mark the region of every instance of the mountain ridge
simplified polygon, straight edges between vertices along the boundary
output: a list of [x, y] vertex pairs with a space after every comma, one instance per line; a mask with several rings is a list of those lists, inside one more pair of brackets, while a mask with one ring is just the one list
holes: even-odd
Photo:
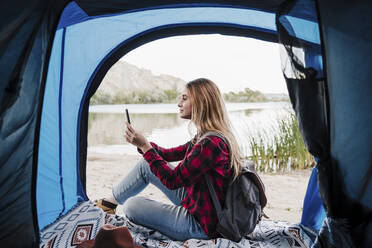
[[151, 70], [142, 68], [136, 66], [127, 62], [118, 60], [107, 73], [102, 82], [101, 85], [97, 91], [97, 93], [101, 94], [110, 95], [114, 95], [121, 91], [123, 95], [124, 94], [130, 94], [133, 92], [147, 91], [168, 90], [176, 90], [177, 92], [181, 92], [186, 84], [186, 81], [180, 78], [173, 76], [165, 74], [158, 75], [154, 75]]

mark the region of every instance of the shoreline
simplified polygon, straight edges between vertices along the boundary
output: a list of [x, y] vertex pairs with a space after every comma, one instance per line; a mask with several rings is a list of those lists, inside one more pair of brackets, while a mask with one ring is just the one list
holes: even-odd
[[[268, 215], [270, 220], [286, 221], [294, 223], [298, 223], [301, 219], [303, 202], [307, 187], [309, 177], [311, 173], [311, 169], [299, 170], [289, 172], [269, 173], [258, 173], [265, 185], [268, 202], [264, 212]], [[121, 178], [125, 176], [135, 165], [142, 155], [127, 155], [107, 154], [92, 152], [88, 152], [86, 173], [87, 177], [86, 186], [87, 184], [87, 194], [90, 200], [101, 198], [111, 193], [112, 186], [120, 182]], [[164, 194], [151, 184], [137, 195], [142, 196], [165, 203], [171, 203]], [[122, 214], [122, 206], [118, 206], [117, 214]]]

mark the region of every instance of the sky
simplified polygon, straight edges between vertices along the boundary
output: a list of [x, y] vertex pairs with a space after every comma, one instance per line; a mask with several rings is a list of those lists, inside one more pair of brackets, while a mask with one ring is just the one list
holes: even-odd
[[160, 39], [145, 44], [125, 55], [121, 60], [152, 71], [155, 75], [166, 74], [178, 77], [186, 81], [190, 81], [197, 78], [204, 77], [208, 78], [215, 82], [223, 93], [231, 91], [235, 92], [248, 88], [266, 93], [287, 93], [285, 82], [281, 71], [279, 49], [277, 44], [249, 38], [214, 34], [210, 35], [198, 35], [178, 36]]

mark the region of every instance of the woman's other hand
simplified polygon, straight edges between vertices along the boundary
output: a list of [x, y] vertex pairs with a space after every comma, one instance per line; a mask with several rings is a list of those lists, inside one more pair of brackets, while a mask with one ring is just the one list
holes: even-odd
[[135, 130], [128, 122], [124, 122], [126, 123], [125, 137], [126, 141], [141, 149], [143, 153], [147, 152], [148, 150], [152, 148], [152, 146], [151, 145], [143, 135]]

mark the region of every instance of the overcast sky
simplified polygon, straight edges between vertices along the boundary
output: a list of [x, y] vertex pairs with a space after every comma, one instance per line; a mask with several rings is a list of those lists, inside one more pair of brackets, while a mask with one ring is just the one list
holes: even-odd
[[200, 35], [180, 36], [161, 39], [146, 44], [130, 52], [121, 59], [142, 68], [150, 69], [155, 75], [164, 74], [172, 75], [188, 81], [201, 77], [206, 77], [214, 81], [219, 87], [222, 92], [235, 91], [241, 90], [247, 87], [266, 93], [287, 93], [284, 79], [281, 71], [280, 62], [279, 49], [277, 44], [248, 38], [228, 36], [214, 34], [212, 35]]

